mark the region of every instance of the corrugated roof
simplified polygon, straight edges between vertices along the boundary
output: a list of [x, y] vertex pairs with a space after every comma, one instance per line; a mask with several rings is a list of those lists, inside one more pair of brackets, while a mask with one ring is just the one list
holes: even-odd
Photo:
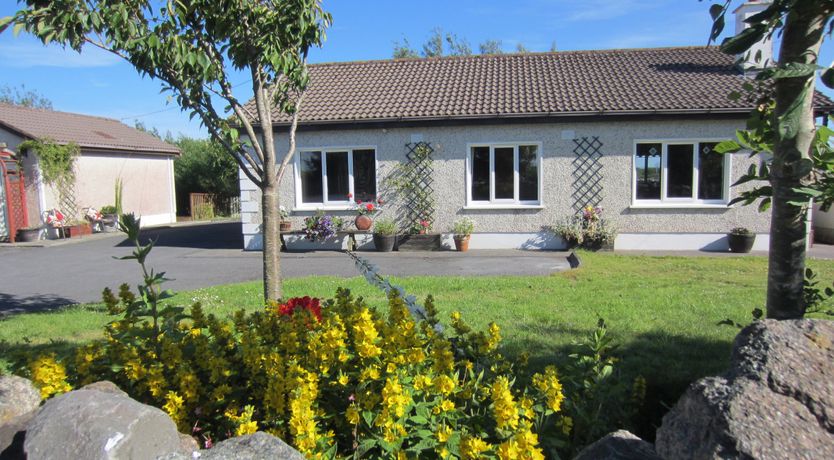
[[59, 143], [67, 143], [74, 142], [83, 148], [134, 152], [148, 154], [175, 155], [179, 154], [179, 149], [150, 134], [128, 126], [114, 119], [71, 113], [23, 107], [0, 103], [0, 124], [28, 138], [39, 139], [47, 138]]
[[[601, 50], [372, 61], [309, 65], [310, 82], [300, 113], [300, 124], [346, 122], [553, 116], [598, 114], [733, 112], [745, 112], [751, 105], [743, 100], [733, 101], [728, 98], [729, 92], [742, 90], [743, 76], [734, 66], [734, 58], [713, 47], [679, 47], [671, 48]], [[818, 105], [834, 108], [832, 100], [818, 94]], [[287, 117], [275, 111], [277, 124], [287, 123]]]

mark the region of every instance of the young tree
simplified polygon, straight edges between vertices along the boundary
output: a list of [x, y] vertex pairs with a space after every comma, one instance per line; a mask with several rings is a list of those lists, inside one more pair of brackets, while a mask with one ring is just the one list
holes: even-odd
[[443, 40], [442, 29], [438, 28], [432, 29], [432, 31], [430, 36], [422, 47], [422, 54], [424, 58], [443, 57]]
[[0, 89], [0, 102], [15, 105], [32, 108], [36, 108], [49, 110], [53, 109], [53, 102], [38, 92], [33, 90], [27, 90], [24, 84], [19, 87], [12, 87], [8, 85], [3, 85]]
[[[769, 122], [772, 139], [773, 158], [768, 170], [772, 208], [767, 297], [767, 317], [779, 319], [801, 318], [804, 314], [803, 284], [805, 269], [806, 220], [808, 197], [803, 191], [811, 176], [814, 164], [811, 158], [811, 149], [815, 136], [813, 113], [813, 99], [816, 73], [820, 68], [817, 63], [824, 36], [831, 33], [830, 23], [834, 12], [834, 0], [775, 0], [764, 10], [746, 19], [748, 28], [723, 42], [720, 49], [733, 55], [745, 53], [756, 43], [765, 38], [781, 36], [781, 48], [775, 67], [762, 70], [756, 79], [772, 81], [774, 106]], [[724, 28], [724, 17], [733, 0], [727, 0], [721, 4], [713, 4], [710, 9], [714, 22], [710, 39], [715, 40]], [[834, 88], [834, 68], [828, 68], [823, 75], [824, 84]]]
[[479, 50], [480, 54], [485, 55], [503, 54], [502, 43], [500, 40], [495, 40], [489, 39], [479, 45]]
[[[182, 109], [199, 118], [214, 140], [223, 146], [245, 173], [262, 190], [264, 299], [279, 299], [283, 296], [280, 271], [279, 208], [278, 186], [295, 151], [295, 133], [304, 89], [308, 82], [306, 59], [309, 48], [321, 44], [332, 17], [322, 9], [320, 0], [184, 0], [151, 3], [146, 0], [65, 0], [52, 2], [25, 0], [25, 7], [0, 22], [0, 30], [11, 23], [16, 32], [24, 29], [47, 43], [58, 42], [79, 52], [85, 45], [95, 46], [124, 58], [140, 73], [161, 81], [164, 89], [172, 94]], [[254, 104], [246, 104], [235, 95], [230, 77], [232, 69], [246, 72], [251, 79]], [[290, 120], [289, 143], [279, 165], [272, 125], [278, 121]], [[227, 110], [234, 114], [231, 119], [226, 117]]]

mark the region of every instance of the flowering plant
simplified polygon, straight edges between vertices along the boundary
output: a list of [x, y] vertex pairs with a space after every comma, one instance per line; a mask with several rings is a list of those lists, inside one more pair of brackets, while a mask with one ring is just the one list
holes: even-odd
[[[297, 298], [250, 313], [238, 311], [231, 320], [205, 313], [198, 302], [186, 312], [182, 307], [152, 303], [122, 285], [117, 295], [107, 289], [103, 299], [110, 313], [119, 317], [105, 327], [104, 338], [78, 348], [73, 359], [62, 363], [49, 356], [35, 361], [29, 372], [46, 397], [99, 380], [111, 380], [136, 400], [162, 408], [181, 430], [201, 436], [207, 448], [216, 440], [263, 431], [279, 436], [310, 458], [543, 459], [546, 451], [552, 458], [572, 457], [580, 447], [628, 418], [628, 412], [643, 396], [645, 384], [629, 398], [629, 385], [621, 385], [614, 368], [613, 348], [602, 324], [569, 358], [563, 370], [549, 365], [531, 374], [524, 355], [511, 361], [501, 355], [501, 328], [493, 322], [480, 332], [467, 325], [458, 311], [450, 314], [449, 328], [443, 330], [431, 295], [418, 307], [414, 298], [381, 277], [364, 260], [358, 260], [370, 281], [388, 292], [387, 312], [380, 312], [344, 289], [338, 289], [335, 298], [322, 303], [310, 297]], [[129, 228], [131, 240], [138, 241], [138, 222]], [[152, 247], [136, 247], [145, 257]]]
[[281, 220], [285, 220], [289, 218], [289, 213], [287, 209], [282, 205], [280, 205], [279, 208], [279, 216]]
[[280, 304], [276, 307], [277, 313], [281, 316], [290, 317], [299, 311], [307, 311], [319, 321], [322, 319], [320, 300], [317, 298], [312, 298], [308, 296], [303, 297], [297, 297], [289, 299], [286, 303]]
[[423, 234], [427, 234], [431, 230], [432, 226], [431, 222], [425, 219], [421, 219], [412, 229], [413, 233]]
[[589, 205], [582, 208], [580, 213], [564, 220], [553, 227], [553, 231], [564, 240], [569, 246], [573, 247], [577, 246], [594, 250], [613, 245], [617, 233], [615, 228], [609, 222], [602, 218], [603, 209], [598, 206], [593, 206]]
[[316, 242], [324, 241], [334, 236], [343, 226], [343, 221], [341, 218], [328, 215], [318, 211], [314, 216], [305, 218], [304, 225], [305, 237], [309, 240]]
[[[364, 201], [359, 199], [355, 200], [355, 209], [358, 215], [364, 215], [371, 216], [381, 211], [383, 206], [384, 202], [381, 198], [377, 197], [373, 199], [368, 201]], [[351, 199], [353, 198], [353, 194], [348, 194], [348, 198]]]

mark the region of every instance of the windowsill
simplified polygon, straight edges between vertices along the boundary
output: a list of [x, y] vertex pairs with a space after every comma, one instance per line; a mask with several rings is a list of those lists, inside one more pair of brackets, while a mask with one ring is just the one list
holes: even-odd
[[347, 205], [322, 205], [318, 206], [310, 206], [296, 207], [292, 209], [292, 212], [315, 212], [320, 210], [323, 211], [352, 211], [356, 209], [355, 206]]
[[679, 203], [671, 202], [666, 202], [664, 203], [632, 203], [629, 207], [629, 209], [729, 209], [728, 203], [689, 203], [683, 202]]
[[464, 206], [463, 210], [537, 210], [544, 209], [544, 205], [534, 205], [512, 204], [491, 205], [489, 204], [476, 204]]

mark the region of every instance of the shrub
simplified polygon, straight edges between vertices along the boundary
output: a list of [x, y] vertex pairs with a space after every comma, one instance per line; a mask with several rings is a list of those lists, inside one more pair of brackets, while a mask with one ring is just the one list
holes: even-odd
[[453, 232], [455, 236], [470, 236], [474, 229], [474, 222], [469, 218], [465, 217], [455, 222], [453, 226]]
[[567, 218], [553, 227], [554, 233], [564, 239], [570, 247], [581, 247], [594, 250], [613, 245], [617, 234], [616, 229], [613, 225], [601, 217], [602, 211], [601, 207], [586, 206], [580, 214]]
[[395, 235], [397, 232], [397, 227], [396, 223], [393, 219], [387, 218], [381, 218], [376, 220], [374, 224], [374, 233], [385, 235]]
[[203, 203], [197, 205], [194, 212], [194, 216], [195, 220], [210, 220], [215, 217], [214, 206], [212, 203]]
[[[341, 288], [333, 299], [322, 302], [307, 296], [269, 305], [255, 313], [236, 312], [232, 321], [205, 314], [198, 302], [186, 310], [165, 304], [172, 294], [162, 289], [164, 274], [146, 270], [144, 262], [153, 245], [139, 245], [139, 221], [124, 215], [122, 227], [136, 247], [130, 258], [138, 260], [146, 276], [137, 296], [124, 284], [117, 294], [105, 289], [103, 302], [117, 319], [105, 326], [104, 339], [81, 347], [68, 365], [70, 378], [77, 386], [104, 379], [113, 381], [134, 398], [165, 410], [182, 431], [202, 436], [206, 442], [265, 430], [286, 440], [308, 456], [380, 458], [544, 458], [573, 453], [587, 437], [584, 433], [609, 432], [611, 421], [625, 418], [631, 407], [628, 390], [616, 380], [603, 323], [592, 340], [577, 350], [564, 374], [551, 366], [529, 376], [525, 360], [508, 361], [500, 353], [501, 329], [493, 322], [486, 331], [473, 331], [458, 312], [451, 314], [450, 329], [442, 328], [431, 296], [427, 299], [419, 321], [410, 313], [411, 299], [394, 286], [389, 289], [388, 310], [385, 315]], [[67, 391], [60, 365], [50, 357], [31, 368], [57, 391]]]

